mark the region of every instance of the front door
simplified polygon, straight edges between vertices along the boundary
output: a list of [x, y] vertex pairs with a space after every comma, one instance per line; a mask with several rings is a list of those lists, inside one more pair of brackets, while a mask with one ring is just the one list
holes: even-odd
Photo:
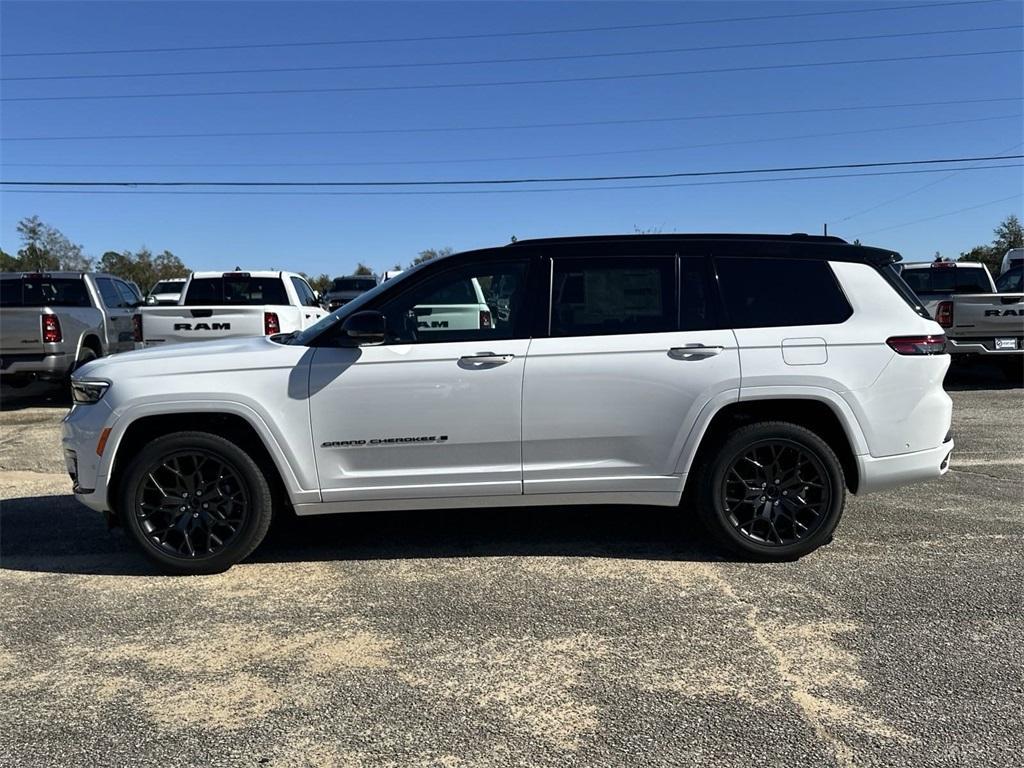
[[683, 484], [676, 464], [701, 409], [713, 396], [739, 388], [739, 357], [733, 332], [720, 326], [717, 298], [711, 288], [706, 258], [624, 254], [620, 257], [555, 257], [552, 270], [550, 335], [533, 341], [526, 367], [523, 406], [524, 493], [528, 494], [604, 492], [675, 494]]
[[121, 281], [112, 278], [100, 277], [95, 280], [102, 299], [106, 331], [107, 353], [114, 353], [134, 349], [134, 333], [132, 316], [136, 310], [131, 306], [130, 289], [126, 284], [123, 290], [119, 288]]
[[355, 348], [319, 346], [311, 362], [309, 386], [312, 433], [322, 496], [324, 502], [476, 496], [518, 495], [522, 493], [521, 414], [523, 371], [529, 344], [526, 292], [527, 260], [481, 260], [421, 278], [378, 308], [387, 319], [388, 341], [383, 345]]

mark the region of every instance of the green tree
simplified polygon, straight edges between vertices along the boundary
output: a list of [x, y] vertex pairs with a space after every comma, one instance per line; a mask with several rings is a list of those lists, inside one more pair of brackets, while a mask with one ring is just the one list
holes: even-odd
[[428, 249], [420, 251], [418, 256], [410, 263], [410, 267], [414, 266], [433, 259], [450, 255], [454, 252], [450, 246], [438, 249]]
[[986, 264], [993, 275], [998, 274], [1005, 253], [1012, 248], [1019, 247], [1024, 247], [1024, 230], [1017, 216], [1010, 214], [994, 230], [994, 238], [991, 245], [979, 245], [964, 253], [960, 254], [958, 261], [980, 262]]
[[354, 270], [353, 275], [362, 276], [374, 276], [374, 272], [372, 268], [368, 266], [361, 262], [359, 262]]
[[22, 241], [22, 247], [15, 258], [8, 255], [3, 261], [3, 268], [20, 271], [54, 271], [58, 270], [85, 271], [91, 268], [92, 260], [84, 255], [82, 246], [71, 242], [63, 233], [41, 221], [37, 215], [21, 219], [17, 225], [17, 230]]
[[187, 277], [190, 271], [178, 257], [166, 250], [154, 257], [151, 251], [144, 247], [136, 252], [126, 250], [121, 252], [115, 251], [107, 251], [101, 257], [98, 266], [99, 271], [108, 272], [122, 278], [136, 283], [143, 292], [150, 290], [155, 283], [163, 279]]
[[322, 273], [314, 277], [307, 277], [307, 280], [310, 286], [321, 295], [327, 292], [330, 288], [332, 281], [331, 277], [327, 273]]
[[18, 257], [10, 255], [0, 248], [0, 271], [18, 271], [20, 263]]

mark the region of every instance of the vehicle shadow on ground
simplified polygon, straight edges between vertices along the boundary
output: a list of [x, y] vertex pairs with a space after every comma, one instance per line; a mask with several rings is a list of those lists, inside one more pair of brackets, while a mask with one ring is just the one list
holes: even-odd
[[60, 384], [41, 382], [33, 382], [21, 387], [14, 387], [7, 385], [0, 385], [0, 412], [15, 411], [30, 408], [44, 408], [49, 407], [67, 409], [71, 407], [71, 400], [70, 393]]
[[[265, 563], [432, 558], [526, 556], [576, 556], [681, 561], [719, 561], [724, 559], [704, 538], [694, 521], [674, 508], [581, 506], [550, 508], [499, 508], [361, 513], [304, 518], [283, 514], [248, 562]], [[79, 505], [70, 495], [8, 499], [0, 502], [0, 570], [97, 575], [153, 575], [158, 574], [121, 529], [107, 530], [103, 517]]]
[[1002, 368], [994, 364], [981, 362], [973, 363], [952, 363], [943, 383], [944, 388], [948, 391], [999, 390], [1019, 389], [1024, 388], [1024, 377], [1019, 381], [1014, 381], [1005, 374]]

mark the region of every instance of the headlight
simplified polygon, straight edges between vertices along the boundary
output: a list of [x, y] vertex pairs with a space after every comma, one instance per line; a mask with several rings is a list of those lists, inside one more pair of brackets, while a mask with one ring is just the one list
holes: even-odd
[[101, 381], [77, 380], [73, 380], [71, 385], [73, 402], [80, 404], [89, 404], [97, 402], [103, 397], [110, 385], [109, 382]]

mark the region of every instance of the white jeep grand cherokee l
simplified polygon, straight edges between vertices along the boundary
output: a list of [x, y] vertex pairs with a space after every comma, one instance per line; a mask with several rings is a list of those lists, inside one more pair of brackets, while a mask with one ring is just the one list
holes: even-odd
[[[678, 505], [697, 513], [716, 543], [755, 559], [794, 559], [830, 541], [848, 492], [862, 494], [937, 477], [947, 470], [951, 452], [951, 401], [941, 386], [949, 361], [941, 329], [918, 304], [893, 267], [899, 255], [826, 237], [757, 235], [657, 235], [535, 240], [433, 260], [381, 284], [305, 331], [133, 352], [87, 364], [73, 378], [74, 406], [64, 421], [63, 444], [77, 499], [124, 525], [146, 554], [166, 570], [183, 573], [220, 572], [249, 555], [262, 540], [275, 510], [288, 505], [299, 515], [379, 510], [581, 504]], [[489, 321], [451, 327], [424, 322], [424, 307], [440, 318], [449, 299], [460, 304], [480, 286]]]

